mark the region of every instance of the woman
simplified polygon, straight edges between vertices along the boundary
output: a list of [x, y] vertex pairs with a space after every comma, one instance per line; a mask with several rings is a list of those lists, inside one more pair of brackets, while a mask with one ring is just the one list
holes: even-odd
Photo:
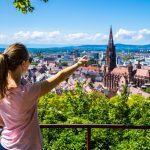
[[16, 43], [9, 46], [4, 52], [5, 53], [0, 54], [0, 125], [3, 126], [3, 131], [2, 131], [0, 140], [1, 146], [0, 144], [1, 149], [18, 150], [16, 149], [23, 150], [42, 150], [42, 139], [38, 121], [37, 112], [37, 106], [38, 98], [44, 95], [49, 92], [58, 85], [58, 84], [66, 79], [78, 68], [85, 65], [88, 61], [86, 56], [82, 57], [78, 62], [73, 65], [62, 70], [52, 77], [44, 81], [32, 84], [26, 85], [21, 85], [21, 76], [27, 71], [29, 66], [31, 62], [31, 58], [29, 56], [27, 49], [22, 43]]

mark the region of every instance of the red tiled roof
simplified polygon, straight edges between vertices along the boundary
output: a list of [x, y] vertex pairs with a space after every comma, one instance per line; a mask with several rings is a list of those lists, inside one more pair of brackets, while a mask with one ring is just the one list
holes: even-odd
[[136, 74], [134, 75], [138, 76], [149, 77], [149, 71], [145, 69], [137, 69]]
[[120, 75], [127, 74], [128, 76], [128, 68], [122, 67], [117, 67], [113, 69], [111, 73], [114, 74], [122, 74]]
[[150, 66], [142, 66], [142, 69], [145, 69], [150, 70]]
[[96, 70], [94, 71], [99, 70], [99, 68], [95, 66], [89, 66], [85, 68], [88, 70]]

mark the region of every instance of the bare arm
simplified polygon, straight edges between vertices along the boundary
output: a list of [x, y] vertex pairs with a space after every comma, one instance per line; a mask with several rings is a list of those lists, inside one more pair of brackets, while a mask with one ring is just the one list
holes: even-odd
[[41, 91], [40, 96], [42, 96], [47, 93], [49, 92], [63, 81], [67, 79], [74, 71], [80, 67], [85, 65], [87, 62], [88, 61], [86, 56], [85, 56], [81, 58], [78, 62], [73, 65], [66, 68], [60, 71], [55, 75], [49, 78], [41, 83]]

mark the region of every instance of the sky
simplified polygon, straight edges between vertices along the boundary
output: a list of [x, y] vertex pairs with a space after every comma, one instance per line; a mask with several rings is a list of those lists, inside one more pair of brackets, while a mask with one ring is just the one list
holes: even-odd
[[35, 9], [32, 13], [23, 14], [17, 10], [13, 7], [12, 0], [0, 0], [0, 44], [9, 44], [15, 42], [21, 42], [27, 44], [38, 44], [61, 45], [72, 45], [95, 44], [107, 44], [108, 40], [109, 32], [111, 24], [112, 26], [115, 43], [130, 44], [137, 44], [139, 45], [150, 44], [150, 0], [51, 0], [47, 3], [44, 3], [39, 0], [30, 0]]

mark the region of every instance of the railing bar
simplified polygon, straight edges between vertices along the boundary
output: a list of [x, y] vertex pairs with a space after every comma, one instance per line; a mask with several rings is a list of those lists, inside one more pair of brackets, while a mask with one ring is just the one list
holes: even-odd
[[150, 125], [138, 125], [122, 124], [40, 124], [40, 127], [43, 128], [106, 128], [119, 129], [117, 128], [124, 129], [150, 129]]

